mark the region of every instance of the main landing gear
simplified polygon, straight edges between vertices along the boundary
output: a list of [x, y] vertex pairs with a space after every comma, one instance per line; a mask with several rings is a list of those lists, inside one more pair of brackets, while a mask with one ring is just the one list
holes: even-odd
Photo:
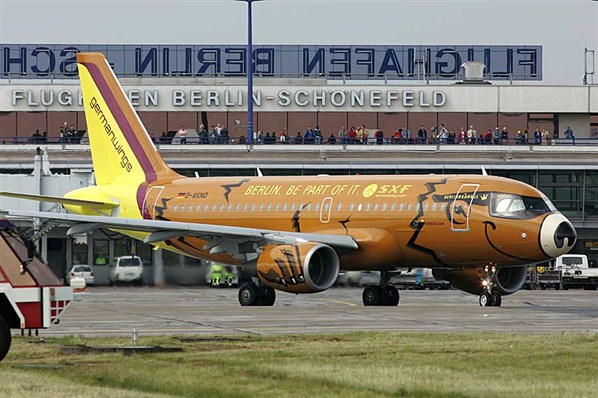
[[400, 298], [399, 292], [396, 287], [388, 284], [391, 274], [388, 272], [382, 271], [381, 276], [380, 285], [370, 285], [365, 288], [362, 295], [364, 306], [398, 306]]
[[496, 267], [486, 265], [483, 270], [484, 272], [484, 277], [482, 280], [482, 284], [484, 288], [484, 292], [479, 296], [479, 302], [480, 306], [495, 306], [500, 307], [502, 303], [502, 298], [501, 294], [497, 291], [493, 289], [494, 285], [493, 281], [496, 273]]
[[263, 285], [258, 286], [255, 282], [244, 282], [239, 289], [238, 298], [241, 306], [273, 306], [276, 299], [276, 294], [274, 289]]

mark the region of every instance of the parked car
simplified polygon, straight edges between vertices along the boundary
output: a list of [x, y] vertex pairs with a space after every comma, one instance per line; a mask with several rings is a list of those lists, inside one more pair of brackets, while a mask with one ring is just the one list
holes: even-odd
[[110, 279], [110, 284], [127, 283], [132, 283], [141, 284], [143, 265], [140, 257], [136, 256], [123, 256], [115, 258], [113, 263], [111, 264]]
[[86, 265], [78, 264], [79, 265], [74, 265], [66, 275], [66, 283], [71, 286], [71, 279], [77, 278], [81, 278], [85, 280], [87, 286], [94, 285], [94, 274], [93, 269], [90, 265]]

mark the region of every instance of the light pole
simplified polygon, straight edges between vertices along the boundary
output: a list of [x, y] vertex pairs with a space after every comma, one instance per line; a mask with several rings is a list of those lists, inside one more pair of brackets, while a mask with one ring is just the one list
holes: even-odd
[[246, 61], [247, 65], [247, 140], [248, 148], [252, 149], [253, 141], [253, 68], [253, 53], [252, 30], [252, 3], [261, 0], [236, 0], [246, 2], [248, 6], [248, 32], [247, 37], [248, 39]]

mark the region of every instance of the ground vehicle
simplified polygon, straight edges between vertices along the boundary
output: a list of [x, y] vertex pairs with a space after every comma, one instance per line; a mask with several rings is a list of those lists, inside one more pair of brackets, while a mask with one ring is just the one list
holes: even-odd
[[85, 279], [86, 285], [94, 285], [94, 274], [93, 270], [91, 266], [82, 264], [78, 264], [73, 266], [70, 271], [66, 275], [66, 282], [69, 286], [71, 283], [71, 279], [76, 277]]
[[25, 243], [8, 222], [0, 219], [0, 361], [4, 358], [10, 348], [11, 340], [11, 334], [10, 329], [21, 329], [23, 334], [27, 329], [30, 335], [32, 330], [36, 332], [41, 328], [47, 328], [56, 323], [60, 315], [73, 299], [73, 289], [63, 285], [46, 264], [34, 255], [33, 248]]
[[115, 258], [113, 263], [111, 264], [110, 279], [111, 284], [124, 283], [132, 283], [141, 284], [143, 265], [139, 256], [123, 256]]
[[564, 289], [573, 288], [583, 288], [586, 290], [598, 290], [598, 269], [590, 268], [589, 267], [588, 259], [586, 255], [578, 254], [566, 254], [556, 258], [555, 263], [555, 268], [562, 271], [562, 284]]
[[238, 285], [238, 273], [235, 267], [227, 265], [223, 265], [215, 263], [213, 263], [207, 275], [207, 279], [209, 286], [214, 287], [232, 287]]

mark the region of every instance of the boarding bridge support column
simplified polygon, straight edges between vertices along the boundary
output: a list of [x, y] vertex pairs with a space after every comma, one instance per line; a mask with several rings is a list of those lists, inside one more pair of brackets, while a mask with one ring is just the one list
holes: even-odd
[[162, 254], [164, 250], [160, 248], [154, 251], [153, 280], [154, 286], [163, 286], [165, 282], [164, 281], [164, 269], [163, 258]]

